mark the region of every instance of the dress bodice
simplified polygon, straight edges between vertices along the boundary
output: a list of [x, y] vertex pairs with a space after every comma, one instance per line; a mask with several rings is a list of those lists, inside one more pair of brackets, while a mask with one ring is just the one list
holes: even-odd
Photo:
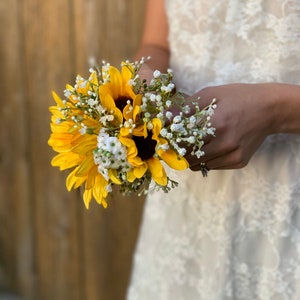
[[299, 59], [300, 39], [300, 0], [248, 0], [244, 1], [234, 0], [221, 0], [217, 2], [206, 0], [195, 1], [191, 0], [166, 0], [166, 6], [170, 28], [169, 38], [171, 51], [171, 67], [176, 75], [177, 85], [186, 92], [193, 93], [205, 86], [236, 82], [279, 82], [300, 83], [300, 63]]

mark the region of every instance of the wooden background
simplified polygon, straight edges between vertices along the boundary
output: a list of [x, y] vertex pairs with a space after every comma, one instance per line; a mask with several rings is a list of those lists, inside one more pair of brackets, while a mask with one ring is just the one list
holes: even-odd
[[65, 174], [50, 166], [50, 161], [54, 154], [47, 144], [50, 132], [48, 107], [54, 103], [51, 97], [51, 90], [56, 90], [61, 96], [67, 82], [73, 84], [76, 73], [87, 76], [89, 58], [104, 59], [118, 65], [122, 59], [131, 57], [139, 43], [143, 21], [145, 1], [136, 0], [0, 0], [0, 177], [0, 293], [7, 292], [13, 293], [26, 300], [120, 300], [124, 298], [129, 277], [132, 254], [139, 227], [143, 203], [142, 199], [115, 197], [107, 211], [95, 204], [87, 211], [84, 206], [79, 191], [67, 192], [65, 188]]

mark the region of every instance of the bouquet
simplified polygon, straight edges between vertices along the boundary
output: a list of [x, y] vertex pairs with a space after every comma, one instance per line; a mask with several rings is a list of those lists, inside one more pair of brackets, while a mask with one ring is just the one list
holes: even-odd
[[188, 147], [193, 155], [199, 157], [204, 154], [201, 148], [203, 144], [203, 138], [208, 135], [214, 135], [214, 129], [211, 125], [210, 118], [216, 107], [214, 98], [210, 105], [200, 110], [197, 101], [193, 102], [189, 105], [185, 105], [184, 95], [176, 92], [171, 69], [164, 73], [155, 70], [152, 80], [148, 82], [139, 76], [139, 71], [146, 60], [143, 58], [139, 61], [134, 62], [126, 61], [121, 63], [121, 70], [103, 61], [101, 69], [97, 67], [91, 68], [89, 78], [85, 79], [78, 75], [74, 86], [67, 85], [62, 99], [53, 91], [53, 95], [56, 105], [49, 108], [52, 114], [51, 123], [51, 134], [48, 143], [58, 154], [52, 159], [51, 164], [63, 170], [69, 169], [73, 170], [67, 175], [66, 184], [68, 191], [84, 186], [83, 198], [86, 208], [93, 198], [100, 204], [107, 208], [107, 200], [112, 191], [114, 185], [118, 186], [123, 194], [136, 192], [140, 195], [148, 193], [150, 182], [154, 182], [154, 187], [167, 192], [179, 184], [167, 176], [165, 165], [175, 170], [183, 170], [188, 168], [189, 164], [184, 157]]

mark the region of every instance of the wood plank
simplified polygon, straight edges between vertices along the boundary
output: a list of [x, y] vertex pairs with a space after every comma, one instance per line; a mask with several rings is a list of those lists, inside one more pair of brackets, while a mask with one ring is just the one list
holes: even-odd
[[80, 229], [78, 224], [77, 193], [68, 193], [65, 188], [65, 174], [50, 166], [50, 161], [54, 154], [47, 145], [50, 132], [49, 125], [50, 117], [48, 106], [54, 104], [51, 95], [51, 90], [63, 91], [66, 83], [73, 79], [72, 43], [70, 29], [72, 1], [53, 0], [49, 1], [31, 0], [24, 0], [23, 10], [24, 52], [26, 95], [26, 105], [28, 109], [28, 130], [30, 134], [28, 138], [30, 147], [31, 175], [33, 193], [32, 205], [34, 209], [36, 274], [37, 278], [37, 299], [50, 300], [83, 299], [82, 295], [80, 267], [80, 252], [78, 236]]
[[27, 112], [26, 105], [24, 101], [23, 68], [21, 52], [22, 46], [19, 18], [19, 8], [20, 2], [16, 0], [1, 0], [0, 5], [0, 38], [1, 42], [0, 51], [1, 64], [0, 73], [1, 106], [0, 115], [0, 236], [0, 289], [17, 292], [30, 299], [34, 299], [34, 292], [35, 282], [33, 264], [33, 240], [31, 220], [32, 216], [31, 199], [31, 184], [29, 176], [30, 170], [30, 162], [28, 158], [28, 145], [27, 140], [28, 136], [26, 116]]
[[[143, 206], [143, 199], [134, 197], [121, 197], [117, 192], [107, 211], [93, 203], [88, 211], [82, 209], [83, 225], [84, 265], [86, 299], [93, 300], [103, 299], [116, 300], [124, 299], [131, 270], [132, 257], [138, 232]], [[76, 0], [74, 15], [75, 19], [75, 37], [77, 53], [76, 59], [78, 70], [83, 74], [88, 68], [88, 61], [91, 56], [100, 61], [105, 60], [116, 66], [120, 64], [121, 60], [131, 57], [136, 49], [139, 41], [142, 28], [145, 1], [132, 0], [128, 1], [119, 0], [101, 1], [94, 1]], [[83, 36], [80, 32], [84, 32]]]
[[73, 83], [76, 72], [86, 75], [88, 68], [88, 61], [91, 56], [101, 59], [105, 59], [116, 65], [123, 59], [131, 56], [136, 48], [139, 40], [142, 26], [144, 1], [134, 0], [79, 0], [69, 1], [53, 0], [49, 1], [31, 0], [0, 0], [0, 16], [1, 20], [0, 35], [1, 40], [0, 53], [1, 64], [0, 75], [1, 100], [0, 121], [0, 138], [5, 142], [0, 144], [0, 288], [17, 292], [27, 300], [96, 299], [120, 300], [124, 297], [130, 272], [131, 260], [140, 221], [143, 204], [142, 199], [126, 198], [116, 195], [109, 209], [105, 210], [94, 204], [89, 211], [85, 210], [79, 192], [67, 193], [64, 182], [66, 175], [51, 167], [49, 163], [54, 154], [47, 145], [50, 132], [48, 106], [53, 104], [51, 97], [52, 88], [61, 94], [67, 82]]
[[105, 60], [118, 67], [123, 59], [130, 59], [136, 51], [139, 44], [142, 32], [144, 19], [145, 1], [131, 0], [114, 0], [108, 1], [102, 0], [98, 1], [92, 0], [74, 0], [74, 29], [76, 48], [76, 70], [81, 74], [86, 73], [87, 66], [90, 58], [94, 58], [100, 63]]

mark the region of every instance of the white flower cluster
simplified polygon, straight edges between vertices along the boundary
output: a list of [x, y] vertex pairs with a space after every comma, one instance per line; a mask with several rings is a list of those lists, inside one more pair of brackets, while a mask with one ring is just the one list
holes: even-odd
[[[90, 117], [93, 119], [97, 119], [103, 127], [107, 127], [108, 123], [113, 121], [114, 117], [113, 112], [106, 111], [108, 110], [102, 106], [99, 97], [99, 85], [92, 85], [87, 93], [87, 94], [78, 92], [78, 90], [87, 88], [87, 84], [91, 85], [91, 81], [85, 79], [78, 75], [76, 78], [76, 83], [73, 88], [70, 87], [64, 91], [65, 100], [63, 100], [63, 104], [65, 105], [61, 110], [65, 118], [66, 119], [58, 119], [56, 123], [60, 123], [70, 118], [76, 123], [75, 128], [80, 127], [80, 134], [91, 134], [90, 129], [85, 123], [85, 117]], [[68, 100], [72, 102], [75, 107], [83, 112], [83, 115], [79, 114], [75, 116], [72, 111], [74, 108], [69, 104]], [[109, 80], [107, 74], [106, 68], [104, 67], [102, 75], [103, 80]], [[100, 77], [94, 69], [90, 69], [90, 78], [96, 74], [99, 79]], [[109, 64], [105, 65], [108, 69]]]
[[94, 151], [94, 161], [98, 168], [99, 173], [103, 175], [103, 176], [108, 182], [109, 178], [109, 173], [108, 173], [110, 169], [116, 169], [119, 173], [124, 174], [130, 169], [130, 165], [127, 161], [127, 153], [126, 149], [120, 142], [117, 137], [111, 136], [103, 130], [101, 130], [97, 138], [97, 147]]
[[[198, 159], [205, 154], [201, 149], [203, 145], [203, 138], [208, 135], [215, 135], [215, 128], [211, 127], [212, 126], [210, 121], [216, 107], [216, 99], [213, 99], [211, 103], [206, 107], [204, 109], [200, 110], [198, 103], [193, 103], [195, 108], [195, 112], [192, 116], [188, 116], [190, 109], [183, 109], [178, 115], [174, 116], [169, 126], [167, 126], [161, 130], [160, 134], [169, 141], [169, 143], [181, 156], [185, 156], [187, 149], [181, 145], [187, 146], [192, 146], [192, 150], [191, 154], [196, 155]], [[171, 118], [167, 112], [168, 117]]]
[[[196, 99], [199, 101], [191, 102], [191, 106], [185, 104], [184, 96], [175, 92], [175, 86], [172, 81], [172, 70], [169, 69], [167, 74], [163, 74], [159, 71], [154, 71], [152, 79], [148, 87], [148, 91], [143, 95], [141, 109], [143, 113], [143, 122], [147, 124], [147, 128], [150, 129], [152, 124], [151, 121], [153, 118], [157, 118], [161, 119], [163, 126], [160, 135], [168, 141], [169, 145], [165, 150], [169, 149], [169, 146], [175, 150], [179, 155], [184, 156], [187, 151], [186, 146], [191, 147], [192, 151], [191, 154], [197, 156], [198, 158], [204, 155], [204, 152], [200, 149], [203, 145], [203, 138], [208, 135], [214, 135], [215, 131], [210, 121], [216, 107], [216, 102], [215, 98], [207, 107], [200, 109], [199, 104], [200, 98]], [[176, 115], [171, 108], [176, 108], [174, 109], [179, 112]], [[193, 108], [194, 113], [190, 114]]]

